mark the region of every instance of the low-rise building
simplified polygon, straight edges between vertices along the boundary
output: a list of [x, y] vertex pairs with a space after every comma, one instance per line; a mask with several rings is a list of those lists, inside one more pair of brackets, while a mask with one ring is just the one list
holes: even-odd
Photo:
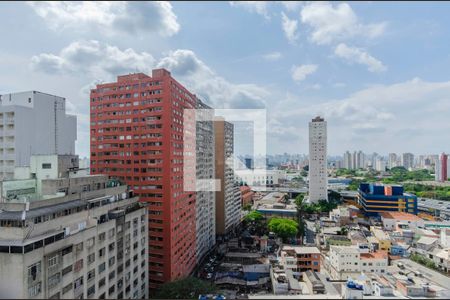
[[360, 273], [360, 253], [358, 248], [354, 246], [330, 246], [329, 256], [330, 262], [330, 274], [333, 279], [344, 280], [354, 276]]
[[388, 253], [384, 251], [376, 251], [378, 252], [362, 253], [360, 255], [360, 262], [361, 272], [365, 273], [366, 274], [384, 274], [388, 265]]
[[281, 260], [285, 265], [287, 269], [291, 269], [295, 275], [300, 275], [300, 273], [309, 270], [320, 272], [320, 250], [316, 247], [292, 246], [287, 245], [282, 247], [281, 254]]
[[417, 228], [425, 228], [424, 220], [416, 215], [410, 213], [402, 212], [385, 212], [380, 214], [383, 225], [384, 230], [393, 231], [400, 229], [409, 229], [413, 230]]
[[389, 234], [382, 230], [382, 229], [372, 226], [371, 228], [371, 232], [372, 232], [374, 237], [378, 240], [378, 246], [379, 250], [386, 251], [388, 251], [389, 253], [391, 246], [391, 240]]
[[[9, 196], [13, 190], [18, 197], [2, 197], [0, 204], [0, 298], [40, 299], [129, 298], [148, 298], [148, 233], [147, 210], [126, 186], [103, 175], [80, 175], [77, 168], [78, 160], [76, 156], [48, 156], [31, 157], [31, 165], [28, 178], [21, 169], [22, 179], [17, 179], [8, 188]], [[22, 184], [26, 185], [27, 197], [21, 199], [24, 190]], [[31, 185], [38, 192], [31, 192]], [[155, 264], [150, 268], [159, 268]]]

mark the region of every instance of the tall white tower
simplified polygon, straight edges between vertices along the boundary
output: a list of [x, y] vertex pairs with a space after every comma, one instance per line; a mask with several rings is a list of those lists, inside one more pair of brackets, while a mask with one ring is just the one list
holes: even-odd
[[309, 198], [311, 202], [317, 202], [320, 200], [328, 200], [327, 185], [327, 124], [325, 120], [318, 116], [309, 123]]

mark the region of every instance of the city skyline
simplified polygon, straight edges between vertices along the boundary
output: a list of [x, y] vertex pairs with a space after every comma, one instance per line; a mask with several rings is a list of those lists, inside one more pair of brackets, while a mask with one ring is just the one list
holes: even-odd
[[[4, 67], [0, 73], [0, 94], [36, 90], [67, 98], [68, 113], [77, 115], [79, 135], [75, 151], [83, 157], [89, 154], [89, 91], [95, 83], [113, 81], [117, 76], [139, 71], [147, 73], [154, 67], [166, 67], [193, 93], [214, 108], [266, 108], [268, 112], [267, 153], [272, 154], [290, 152], [307, 153], [307, 122], [316, 115], [323, 115], [328, 121], [330, 154], [340, 154], [353, 148], [367, 152], [430, 154], [448, 152], [450, 145], [448, 121], [450, 81], [445, 72], [450, 64], [449, 47], [445, 41], [450, 29], [446, 17], [450, 9], [445, 4], [435, 3], [426, 6], [411, 2], [407, 7], [373, 3], [304, 3], [232, 2], [197, 4], [160, 2], [153, 3], [5, 3], [0, 12], [2, 36], [10, 42], [4, 44], [1, 51]], [[236, 154], [251, 153], [250, 148], [236, 136]], [[77, 13], [80, 8], [86, 13], [83, 17]], [[16, 28], [13, 34], [8, 28]]]

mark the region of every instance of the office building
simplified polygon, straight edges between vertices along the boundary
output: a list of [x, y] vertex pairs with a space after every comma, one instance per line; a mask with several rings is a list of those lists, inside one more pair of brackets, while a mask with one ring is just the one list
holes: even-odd
[[[195, 183], [198, 188], [196, 195], [196, 257], [198, 263], [214, 246], [216, 241], [215, 224], [215, 191], [199, 181]], [[211, 180], [215, 178], [215, 150], [214, 127], [213, 119], [215, 111], [198, 99], [197, 98], [197, 113], [205, 114], [209, 121], [196, 121], [196, 167], [196, 180]]]
[[216, 235], [220, 238], [225, 236], [234, 231], [240, 222], [241, 200], [241, 195], [239, 187], [236, 183], [233, 167], [234, 159], [233, 160], [234, 148], [234, 127], [232, 123], [227, 122], [221, 118], [216, 118], [214, 122], [215, 140], [215, 167], [216, 179], [220, 180], [220, 190], [216, 192]]
[[414, 155], [411, 153], [403, 153], [402, 156], [401, 161], [402, 165], [405, 169], [409, 170], [413, 168], [414, 168]]
[[28, 166], [30, 163], [30, 156], [34, 154], [74, 154], [75, 150], [76, 132], [76, 117], [72, 115], [67, 115], [65, 98], [34, 91], [23, 92], [7, 94], [0, 96], [0, 179], [12, 179], [14, 175], [14, 167], [19, 166]]
[[417, 196], [405, 193], [402, 186], [379, 185], [375, 184], [361, 183], [359, 189], [358, 201], [366, 215], [373, 215], [377, 216], [383, 212], [405, 212], [417, 215], [418, 210], [417, 205]]
[[30, 166], [18, 168], [14, 180], [3, 181], [0, 205], [0, 298], [31, 299], [103, 299], [148, 298], [148, 258], [147, 254], [148, 240], [147, 210], [141, 205], [128, 187], [103, 175], [85, 175], [78, 167], [78, 157], [71, 155], [40, 155], [31, 157]]
[[309, 123], [309, 201], [313, 202], [317, 202], [320, 200], [328, 200], [327, 185], [327, 124], [325, 120], [318, 116]]
[[151, 76], [141, 73], [119, 76], [115, 82], [99, 84], [90, 93], [91, 123], [91, 174], [106, 174], [128, 184], [139, 197], [140, 201], [147, 203], [149, 212], [149, 277], [150, 289], [156, 289], [161, 283], [184, 277], [191, 273], [196, 263], [196, 196], [195, 191], [184, 191], [184, 149], [191, 153], [195, 150], [195, 138], [187, 145], [183, 139], [183, 117], [184, 109], [196, 109], [196, 97], [173, 78], [168, 70], [162, 69], [154, 69]]
[[448, 155], [444, 153], [442, 153], [439, 157], [439, 159], [436, 164], [435, 167], [435, 177], [436, 181], [444, 182], [447, 181], [448, 177], [448, 170], [449, 172], [448, 166], [449, 162], [448, 161]]

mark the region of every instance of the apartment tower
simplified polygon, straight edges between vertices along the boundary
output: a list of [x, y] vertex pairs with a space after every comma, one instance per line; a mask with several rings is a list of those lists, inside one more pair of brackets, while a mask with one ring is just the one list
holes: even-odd
[[[183, 109], [196, 109], [196, 97], [172, 77], [169, 71], [162, 69], [154, 69], [151, 76], [141, 73], [118, 76], [117, 81], [98, 85], [90, 93], [91, 123], [91, 174], [106, 174], [128, 184], [141, 201], [147, 203], [149, 228], [149, 289], [157, 288], [162, 283], [184, 277], [190, 274], [196, 263], [196, 195], [194, 191], [186, 192], [183, 186], [183, 152], [186, 145], [183, 140]], [[193, 145], [187, 145], [195, 150], [195, 140]]]
[[309, 200], [314, 203], [320, 200], [328, 200], [327, 187], [327, 124], [325, 120], [318, 116], [309, 123]]
[[36, 91], [28, 91], [19, 93], [5, 94], [0, 96], [0, 179], [12, 179], [14, 174], [14, 167], [19, 166], [29, 166], [31, 155], [38, 154], [75, 154], [75, 143], [77, 136], [77, 131], [76, 116], [66, 114], [66, 107], [65, 98], [60, 97]]
[[234, 139], [234, 125], [221, 118], [216, 118], [214, 122], [215, 140], [215, 167], [216, 179], [220, 180], [220, 190], [216, 192], [216, 234], [219, 238], [227, 235], [233, 231], [236, 228], [240, 221], [241, 200], [239, 187], [236, 185], [233, 167]]

